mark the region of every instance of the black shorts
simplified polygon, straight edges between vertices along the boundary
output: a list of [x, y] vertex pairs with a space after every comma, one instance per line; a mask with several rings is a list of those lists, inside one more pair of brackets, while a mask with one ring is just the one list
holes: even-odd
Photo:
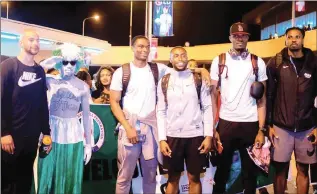
[[204, 139], [203, 135], [198, 137], [188, 138], [183, 138], [167, 137], [167, 142], [172, 152], [171, 157], [163, 156], [163, 167], [168, 170], [168, 174], [181, 173], [184, 169], [184, 161], [185, 159], [186, 167], [187, 171], [192, 174], [199, 174], [205, 171], [208, 163], [207, 154], [200, 154], [199, 148]]

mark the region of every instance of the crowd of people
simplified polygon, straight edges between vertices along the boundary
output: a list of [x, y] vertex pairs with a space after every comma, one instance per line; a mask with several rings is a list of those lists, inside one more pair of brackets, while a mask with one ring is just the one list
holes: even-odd
[[[159, 160], [168, 174], [166, 193], [171, 194], [178, 193], [180, 177], [186, 166], [189, 185], [189, 193], [203, 193], [199, 174], [206, 170], [209, 159], [213, 160], [213, 165], [217, 166], [212, 194], [225, 194], [235, 150], [240, 152], [244, 194], [255, 194], [257, 187], [256, 176], [263, 172], [249, 154], [262, 151], [269, 138], [271, 145], [271, 155], [259, 156], [269, 160], [275, 172], [273, 181], [274, 193], [279, 194], [285, 193], [291, 155], [295, 156], [297, 173], [296, 184], [298, 194], [308, 194], [309, 186], [309, 174], [317, 174], [317, 169], [308, 167], [317, 162], [317, 59], [313, 52], [304, 46], [305, 30], [296, 27], [288, 28], [285, 33], [285, 47], [265, 64], [262, 58], [248, 51], [247, 46], [250, 35], [247, 24], [235, 22], [230, 28], [229, 40], [232, 44], [231, 49], [222, 53], [212, 60], [210, 71], [198, 67], [196, 61], [188, 59], [186, 47], [175, 47], [170, 50], [170, 65], [149, 62], [150, 46], [149, 39], [144, 36], [137, 36], [132, 39], [133, 60], [114, 71], [111, 67], [101, 67], [94, 77], [90, 75], [80, 47], [70, 43], [64, 43], [52, 57], [41, 61], [39, 66], [34, 60], [34, 56], [39, 52], [39, 36], [34, 30], [26, 29], [20, 40], [21, 53], [17, 56], [1, 62], [1, 175], [2, 193], [30, 193], [33, 177], [33, 165], [40, 142], [43, 147], [44, 139], [49, 139], [45, 157], [40, 157], [38, 163], [38, 194], [58, 193], [81, 193], [84, 167], [90, 160], [92, 153], [89, 124], [89, 103], [110, 104], [112, 112], [118, 121], [118, 171], [116, 185], [116, 194], [129, 193], [136, 164], [140, 159], [143, 178], [142, 185], [143, 193], [156, 193], [156, 173]], [[76, 116], [79, 111], [83, 111], [82, 126]], [[262, 193], [268, 192], [262, 189]]]
[[[268, 39], [277, 39], [281, 37], [285, 36], [285, 34], [279, 36], [277, 32], [276, 33], [275, 31], [274, 36], [271, 32]], [[310, 24], [306, 25], [303, 25], [302, 30], [305, 31], [309, 31], [315, 29], [316, 29], [316, 27], [312, 28]]]

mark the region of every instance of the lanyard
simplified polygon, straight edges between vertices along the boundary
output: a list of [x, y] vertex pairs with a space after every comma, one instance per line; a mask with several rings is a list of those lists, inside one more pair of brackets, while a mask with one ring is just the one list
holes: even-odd
[[298, 73], [296, 67], [296, 66], [293, 61], [291, 56], [290, 55], [290, 60], [295, 70], [297, 76], [298, 78]]

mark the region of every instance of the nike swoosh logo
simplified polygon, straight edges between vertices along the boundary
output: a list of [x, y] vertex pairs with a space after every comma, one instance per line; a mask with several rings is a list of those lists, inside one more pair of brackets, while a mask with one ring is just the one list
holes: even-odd
[[40, 78], [27, 81], [23, 81], [21, 76], [18, 81], [18, 84], [20, 87], [24, 87], [39, 81], [40, 80], [42, 79]]

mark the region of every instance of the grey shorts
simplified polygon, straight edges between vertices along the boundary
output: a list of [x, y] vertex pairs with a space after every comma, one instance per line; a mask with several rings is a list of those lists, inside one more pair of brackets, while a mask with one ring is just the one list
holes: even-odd
[[296, 161], [305, 164], [312, 164], [317, 162], [316, 146], [314, 146], [307, 140], [307, 136], [313, 129], [308, 130], [300, 132], [293, 132], [286, 130], [280, 128], [274, 125], [275, 132], [278, 137], [279, 138], [274, 138], [274, 140], [275, 148], [273, 148], [272, 157], [274, 161], [281, 162], [289, 162], [291, 159], [292, 152], [294, 151]]

